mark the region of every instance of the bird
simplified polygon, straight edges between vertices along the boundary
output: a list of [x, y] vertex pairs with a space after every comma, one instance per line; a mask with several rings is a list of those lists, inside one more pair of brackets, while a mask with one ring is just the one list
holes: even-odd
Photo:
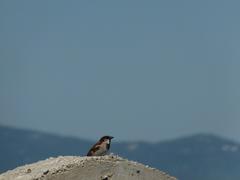
[[99, 141], [91, 147], [92, 148], [88, 151], [87, 156], [102, 156], [106, 155], [108, 151], [110, 148], [111, 140], [115, 137], [109, 136], [105, 136], [101, 137]]

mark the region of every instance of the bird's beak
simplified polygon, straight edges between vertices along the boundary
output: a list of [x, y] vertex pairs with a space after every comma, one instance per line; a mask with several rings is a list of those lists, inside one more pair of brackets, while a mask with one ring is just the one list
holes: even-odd
[[108, 138], [112, 139], [115, 138], [111, 136]]

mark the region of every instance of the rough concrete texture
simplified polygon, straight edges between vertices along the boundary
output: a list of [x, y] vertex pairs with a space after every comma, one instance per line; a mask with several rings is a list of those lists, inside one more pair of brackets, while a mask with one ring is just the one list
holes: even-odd
[[0, 180], [176, 180], [176, 178], [170, 176], [165, 173], [153, 168], [148, 167], [138, 163], [121, 158], [117, 156], [109, 155], [110, 156], [94, 157], [86, 157], [66, 156], [62, 156], [55, 158], [51, 158], [31, 164], [19, 167], [13, 170], [8, 171], [0, 175]]

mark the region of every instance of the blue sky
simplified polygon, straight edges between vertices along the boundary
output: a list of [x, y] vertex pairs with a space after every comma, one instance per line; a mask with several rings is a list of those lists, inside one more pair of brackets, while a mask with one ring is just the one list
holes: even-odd
[[240, 85], [239, 81], [240, 73], [240, 22], [239, 1], [204, 0], [200, 1], [185, 0], [147, 1], [45, 1], [1, 1], [0, 3], [0, 84], [0, 124], [86, 138], [95, 139], [104, 134], [111, 134], [119, 140], [135, 140], [158, 141], [198, 133], [213, 133], [240, 141]]

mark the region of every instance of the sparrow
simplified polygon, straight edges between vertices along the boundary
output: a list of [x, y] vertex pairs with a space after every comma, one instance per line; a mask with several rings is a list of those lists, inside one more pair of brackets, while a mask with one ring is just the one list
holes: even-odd
[[109, 149], [110, 149], [111, 139], [115, 138], [111, 136], [103, 136], [96, 144], [92, 146], [92, 148], [88, 151], [87, 156], [101, 156], [106, 155]]

